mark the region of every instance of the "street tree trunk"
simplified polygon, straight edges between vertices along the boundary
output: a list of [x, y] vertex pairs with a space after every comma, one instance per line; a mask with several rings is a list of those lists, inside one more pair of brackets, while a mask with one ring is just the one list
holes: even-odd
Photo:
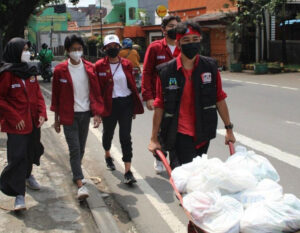
[[27, 1], [22, 1], [18, 4], [17, 4], [13, 15], [16, 17], [11, 17], [10, 21], [8, 23], [5, 31], [5, 35], [3, 39], [4, 45], [12, 38], [15, 37], [24, 37], [24, 30], [27, 24], [29, 17], [39, 4], [40, 0], [25, 0]]

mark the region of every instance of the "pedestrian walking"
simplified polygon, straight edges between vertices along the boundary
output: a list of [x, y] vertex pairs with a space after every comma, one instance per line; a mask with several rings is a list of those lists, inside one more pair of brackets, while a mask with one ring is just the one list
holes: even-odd
[[73, 174], [73, 180], [77, 185], [78, 189], [77, 196], [78, 200], [84, 200], [89, 196], [87, 188], [84, 185], [84, 177], [81, 166], [81, 162], [83, 158], [89, 129], [90, 118], [93, 116], [94, 122], [94, 127], [97, 128], [101, 122], [101, 118], [100, 116], [103, 110], [103, 104], [101, 96], [100, 89], [94, 70], [93, 64], [87, 61], [82, 58], [84, 46], [83, 38], [74, 35], [66, 37], [64, 45], [66, 51], [68, 55], [68, 59], [56, 66], [54, 72], [52, 90], [52, 97], [51, 110], [55, 112], [55, 121], [54, 126], [57, 133], [61, 132], [61, 125], [63, 125], [64, 134], [69, 148], [71, 169]]
[[122, 159], [125, 165], [124, 183], [129, 184], [135, 183], [136, 181], [130, 169], [132, 157], [133, 156], [131, 134], [132, 120], [136, 114], [141, 114], [144, 112], [142, 103], [137, 90], [132, 72], [133, 67], [130, 61], [118, 56], [121, 47], [119, 39], [116, 35], [107, 35], [104, 39], [104, 49], [106, 53], [106, 57], [96, 62], [95, 68], [99, 81], [104, 103], [104, 110], [102, 114], [103, 124], [103, 135], [102, 142], [105, 153], [105, 158], [107, 166], [110, 170], [115, 170], [115, 166], [110, 151], [115, 128], [118, 122], [119, 128], [119, 135], [123, 157]]
[[[171, 16], [171, 15], [163, 18], [161, 26], [164, 37], [163, 39], [152, 42], [149, 46], [146, 52], [144, 62], [142, 77], [142, 94], [143, 98], [149, 111], [154, 109], [153, 103], [156, 96], [156, 80], [157, 76], [156, 67], [158, 65], [169, 61], [178, 56], [180, 52], [176, 45], [176, 35], [175, 28], [181, 20], [178, 16]], [[154, 169], [156, 173], [160, 173], [164, 171], [164, 167], [162, 163], [158, 157], [154, 161]]]
[[[149, 150], [154, 153], [156, 149], [161, 149], [161, 142], [170, 153], [170, 163], [172, 168], [190, 162], [197, 156], [207, 152], [210, 140], [216, 137], [218, 113], [223, 121], [226, 128], [225, 143], [235, 142], [235, 138], [233, 132], [233, 124], [231, 123], [228, 108], [225, 99], [227, 96], [222, 87], [222, 83], [220, 74], [217, 68], [216, 61], [209, 57], [199, 56], [201, 36], [201, 31], [200, 26], [196, 23], [191, 21], [187, 21], [176, 26], [176, 33], [177, 45], [181, 51], [180, 55], [175, 59], [158, 67], [157, 92], [156, 98], [154, 103], [155, 109], [153, 120], [152, 136], [149, 146]], [[160, 141], [157, 138], [159, 133]]]
[[41, 133], [40, 128], [47, 119], [45, 102], [40, 89], [37, 78], [37, 67], [29, 64], [30, 59], [29, 42], [21, 38], [13, 38], [8, 43], [5, 48], [3, 56], [3, 61], [0, 65], [0, 113], [1, 131], [7, 133], [7, 158], [8, 164], [1, 173], [0, 182], [0, 189], [6, 195], [15, 197], [14, 211], [26, 210], [25, 199], [25, 191], [26, 187], [36, 190], [40, 190], [40, 186], [32, 174], [33, 164], [40, 165], [40, 156], [45, 152], [40, 140]]

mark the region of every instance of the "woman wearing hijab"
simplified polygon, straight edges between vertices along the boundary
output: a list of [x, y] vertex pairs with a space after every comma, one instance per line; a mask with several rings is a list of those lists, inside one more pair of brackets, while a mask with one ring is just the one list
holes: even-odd
[[51, 110], [55, 112], [55, 122], [54, 126], [57, 133], [61, 132], [61, 125], [63, 125], [63, 130], [69, 149], [71, 170], [73, 174], [73, 181], [78, 185], [77, 196], [79, 201], [86, 199], [89, 195], [88, 190], [85, 185], [84, 177], [81, 166], [81, 162], [84, 155], [86, 142], [88, 134], [91, 115], [93, 117], [95, 128], [99, 127], [101, 120], [100, 115], [103, 110], [103, 105], [101, 97], [99, 85], [94, 70], [93, 64], [87, 61], [82, 58], [84, 46], [83, 38], [73, 35], [69, 37], [66, 37], [64, 45], [69, 58], [65, 61], [56, 66], [53, 77]]
[[37, 73], [36, 67], [29, 64], [30, 58], [30, 52], [28, 51], [30, 43], [22, 38], [13, 38], [8, 43], [4, 50], [3, 61], [0, 65], [0, 113], [1, 131], [7, 133], [7, 158], [8, 164], [2, 172], [0, 179], [0, 188], [2, 192], [9, 196], [16, 196], [14, 210], [26, 210], [25, 199], [25, 186], [38, 191], [41, 187], [31, 174], [33, 164], [39, 165], [39, 159], [43, 152], [43, 147], [40, 141], [40, 128], [47, 118], [46, 113], [46, 106], [36, 77]]
[[104, 49], [107, 55], [106, 57], [98, 61], [95, 66], [99, 81], [104, 103], [104, 110], [102, 115], [103, 123], [103, 137], [102, 141], [105, 152], [105, 158], [107, 166], [110, 170], [115, 170], [115, 166], [111, 157], [110, 150], [115, 128], [117, 123], [119, 124], [119, 135], [123, 157], [122, 159], [125, 165], [124, 183], [130, 185], [137, 182], [131, 171], [132, 149], [131, 132], [132, 120], [135, 116], [135, 114], [141, 114], [144, 112], [142, 103], [137, 90], [135, 80], [133, 76], [133, 68], [132, 63], [128, 60], [118, 56], [121, 47], [119, 39], [116, 35], [107, 35], [104, 39]]

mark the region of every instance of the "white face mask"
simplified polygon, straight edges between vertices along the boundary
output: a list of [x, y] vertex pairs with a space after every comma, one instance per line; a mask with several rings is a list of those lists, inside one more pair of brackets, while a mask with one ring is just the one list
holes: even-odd
[[23, 51], [21, 57], [21, 62], [30, 62], [30, 57], [31, 55], [29, 51]]
[[81, 57], [83, 54], [83, 52], [81, 51], [72, 51], [74, 52], [70, 52], [69, 55], [74, 61], [79, 62], [81, 58]]

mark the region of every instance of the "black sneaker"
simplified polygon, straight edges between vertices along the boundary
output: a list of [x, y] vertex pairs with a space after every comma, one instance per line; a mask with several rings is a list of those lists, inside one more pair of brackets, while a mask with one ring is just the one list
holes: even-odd
[[114, 163], [113, 164], [113, 159], [110, 157], [106, 158], [105, 159], [107, 167], [108, 168], [113, 171], [114, 170], [116, 169]]
[[132, 184], [137, 182], [133, 175], [131, 171], [127, 171], [129, 172], [125, 173], [124, 178], [124, 183], [129, 185], [133, 185]]

